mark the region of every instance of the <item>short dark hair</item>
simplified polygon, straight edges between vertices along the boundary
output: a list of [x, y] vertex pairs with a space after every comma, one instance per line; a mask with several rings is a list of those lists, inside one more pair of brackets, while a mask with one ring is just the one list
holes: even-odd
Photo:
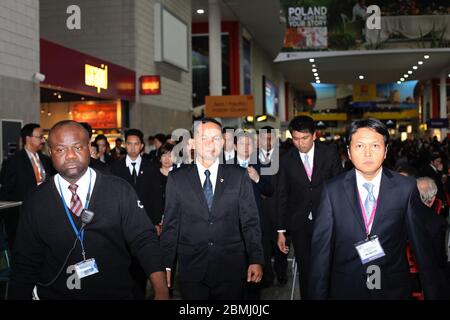
[[129, 136], [135, 136], [139, 137], [140, 140], [143, 145], [144, 143], [144, 136], [141, 130], [137, 129], [130, 129], [125, 132], [125, 141], [127, 140]]
[[63, 120], [58, 122], [50, 129], [50, 130], [48, 138], [49, 145], [51, 146], [52, 140], [51, 138], [55, 131], [60, 128], [66, 126], [74, 126], [82, 129], [82, 130], [86, 135], [87, 139], [87, 143], [89, 143], [90, 140], [88, 131], [86, 129], [81, 123], [71, 120]]
[[160, 161], [163, 154], [170, 153], [171, 153], [174, 147], [174, 145], [170, 143], [163, 143], [159, 149], [158, 148], [158, 153], [157, 157], [158, 161]]
[[92, 145], [90, 146], [96, 149], [97, 153], [99, 152], [99, 148], [97, 144], [98, 143], [93, 142], [92, 141], [90, 145]]
[[440, 158], [442, 159], [441, 155], [439, 155], [441, 154], [437, 152], [433, 152], [430, 156], [430, 162], [436, 161], [435, 160]]
[[40, 125], [35, 123], [29, 123], [25, 125], [24, 125], [22, 129], [20, 134], [23, 146], [25, 146], [26, 142], [26, 137], [32, 137], [34, 129], [39, 128], [40, 128]]
[[194, 121], [193, 125], [193, 129], [194, 135], [197, 128], [200, 124], [213, 123], [220, 127], [221, 132], [222, 130], [222, 124], [215, 119], [214, 118], [204, 117], [204, 118], [197, 120]]
[[311, 117], [307, 116], [295, 116], [291, 121], [288, 128], [291, 134], [295, 131], [302, 132], [308, 132], [312, 134], [316, 131], [316, 129], [314, 121]]
[[117, 143], [118, 142], [122, 143], [124, 141], [120, 138], [118, 138], [114, 141]]
[[147, 137], [149, 138], [146, 140], [154, 140], [155, 138], [155, 137], [151, 135]]
[[92, 135], [92, 129], [91, 125], [88, 124], [90, 123], [84, 122], [79, 122], [87, 131], [89, 135], [89, 139], [91, 139]]
[[155, 139], [161, 142], [161, 144], [164, 144], [166, 141], [166, 135], [162, 133], [159, 133], [155, 135], [154, 138]]
[[100, 135], [97, 135], [94, 141], [97, 143], [100, 140], [105, 140], [107, 145], [108, 144], [109, 144], [107, 137], [103, 134], [98, 134]]
[[255, 135], [257, 135], [253, 132], [245, 131], [241, 129], [239, 130], [237, 130], [234, 137], [234, 144], [237, 145], [237, 141], [242, 138], [250, 138], [252, 144], [254, 144], [256, 139]]
[[389, 132], [385, 124], [379, 120], [374, 118], [370, 118], [366, 119], [362, 119], [353, 121], [350, 125], [347, 131], [347, 145], [350, 146], [352, 138], [352, 137], [356, 132], [358, 129], [363, 128], [367, 128], [375, 130], [375, 131], [383, 136], [384, 142], [386, 147], [387, 147], [389, 139]]

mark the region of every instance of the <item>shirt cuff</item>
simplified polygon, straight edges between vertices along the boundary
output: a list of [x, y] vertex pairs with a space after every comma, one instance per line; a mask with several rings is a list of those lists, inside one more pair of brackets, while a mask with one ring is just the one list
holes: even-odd
[[171, 272], [171, 268], [165, 268], [167, 272], [168, 271]]
[[278, 233], [286, 233], [286, 230], [277, 230]]

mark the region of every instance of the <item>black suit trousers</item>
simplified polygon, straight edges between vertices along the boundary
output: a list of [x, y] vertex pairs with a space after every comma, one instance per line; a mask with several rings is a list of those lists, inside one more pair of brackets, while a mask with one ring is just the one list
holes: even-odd
[[308, 300], [308, 285], [310, 273], [311, 244], [312, 234], [312, 220], [306, 228], [299, 230], [291, 231], [290, 233], [294, 250], [298, 270], [299, 274], [300, 292], [302, 300]]

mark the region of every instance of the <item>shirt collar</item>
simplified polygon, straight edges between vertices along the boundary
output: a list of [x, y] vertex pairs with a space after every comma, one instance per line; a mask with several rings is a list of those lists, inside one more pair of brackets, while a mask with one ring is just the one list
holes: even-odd
[[127, 167], [131, 166], [133, 162], [136, 163], [137, 168], [138, 166], [139, 168], [142, 160], [142, 158], [140, 154], [136, 159], [137, 160], [131, 160], [131, 159], [128, 154], [126, 157], [126, 165]]
[[205, 170], [209, 170], [211, 173], [212, 174], [213, 172], [217, 172], [218, 170], [219, 163], [219, 159], [217, 158], [213, 164], [208, 168], [207, 168], [200, 164], [200, 161], [196, 161], [196, 164], [199, 171], [200, 172], [203, 174]]
[[299, 151], [299, 153], [301, 157], [302, 161], [307, 153], [308, 156], [309, 162], [311, 163], [312, 160], [314, 156], [315, 144], [315, 142], [314, 142], [310, 150], [306, 153], [303, 153]]
[[378, 195], [381, 182], [382, 174], [383, 169], [381, 167], [381, 169], [374, 179], [370, 181], [366, 180], [355, 168], [356, 175], [356, 179], [358, 188], [358, 190], [366, 190], [363, 185], [365, 183], [370, 183], [374, 185], [373, 191], [375, 198], [378, 198]]

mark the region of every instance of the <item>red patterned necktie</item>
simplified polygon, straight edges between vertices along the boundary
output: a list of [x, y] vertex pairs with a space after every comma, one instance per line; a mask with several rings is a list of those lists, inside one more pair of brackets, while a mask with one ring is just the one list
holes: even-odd
[[70, 208], [71, 212], [77, 216], [80, 216], [83, 209], [83, 207], [81, 201], [76, 192], [78, 185], [74, 184], [72, 184], [68, 187], [72, 194], [71, 202], [70, 203]]

